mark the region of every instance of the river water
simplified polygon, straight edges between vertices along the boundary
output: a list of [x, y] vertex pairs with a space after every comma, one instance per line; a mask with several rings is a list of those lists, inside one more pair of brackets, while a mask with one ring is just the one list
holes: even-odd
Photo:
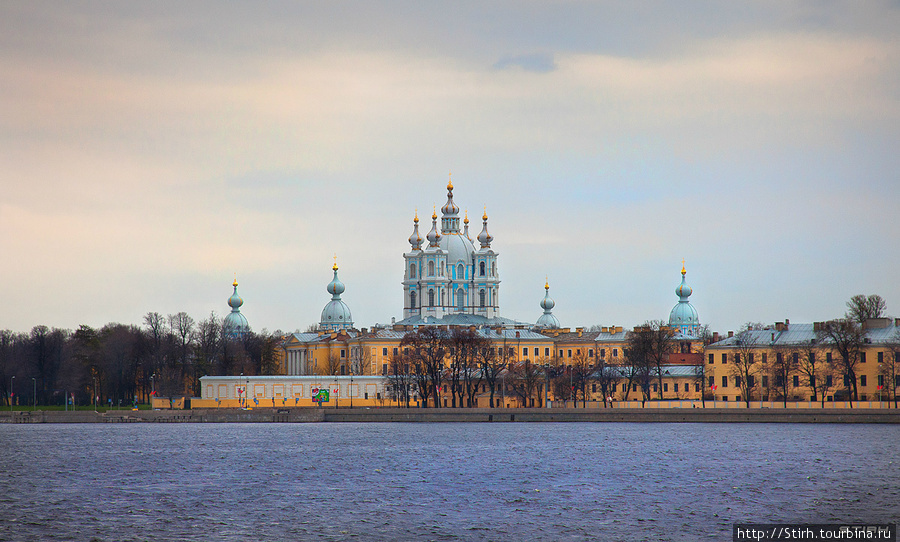
[[435, 424], [312, 424], [166, 424], [0, 425], [0, 540], [138, 541], [279, 540], [391, 541], [396, 540], [478, 541], [485, 540], [731, 540], [733, 522], [886, 523], [900, 519], [900, 425], [555, 423]]

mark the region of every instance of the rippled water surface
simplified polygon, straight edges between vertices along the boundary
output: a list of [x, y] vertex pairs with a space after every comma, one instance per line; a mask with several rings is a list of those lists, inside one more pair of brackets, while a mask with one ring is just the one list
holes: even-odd
[[466, 424], [319, 424], [0, 425], [0, 539], [9, 540], [402, 540], [731, 540], [732, 522], [896, 522], [900, 516], [900, 427], [885, 425], [546, 423]]

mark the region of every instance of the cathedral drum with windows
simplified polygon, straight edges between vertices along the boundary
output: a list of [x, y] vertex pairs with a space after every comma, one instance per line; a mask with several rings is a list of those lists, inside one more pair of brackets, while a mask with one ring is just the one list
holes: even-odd
[[460, 231], [459, 207], [453, 202], [453, 187], [452, 181], [447, 184], [447, 202], [442, 208], [440, 231], [438, 231], [436, 210], [432, 216], [432, 228], [423, 240], [419, 232], [419, 220], [416, 213], [413, 232], [409, 239], [411, 250], [404, 255], [406, 269], [404, 275], [404, 319], [414, 317], [441, 317], [459, 314], [469, 314], [492, 318], [499, 316], [498, 290], [500, 281], [497, 269], [497, 253], [491, 249], [492, 236], [488, 232], [486, 210], [483, 216], [483, 229], [476, 239], [481, 247], [476, 249], [475, 242], [469, 235], [469, 221], [467, 215]]

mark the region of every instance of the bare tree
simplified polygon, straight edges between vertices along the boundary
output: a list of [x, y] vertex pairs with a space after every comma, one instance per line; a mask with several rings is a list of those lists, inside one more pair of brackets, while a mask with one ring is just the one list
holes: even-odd
[[450, 348], [450, 365], [448, 375], [452, 399], [451, 400], [451, 407], [461, 406], [470, 406], [475, 403], [475, 396], [480, 378], [480, 371], [478, 365], [480, 349], [490, 347], [490, 342], [483, 338], [473, 329], [457, 327], [450, 332], [449, 344]]
[[351, 359], [350, 372], [354, 375], [364, 375], [371, 372], [371, 369], [373, 364], [371, 351], [362, 345], [351, 350]]
[[797, 370], [804, 377], [812, 391], [812, 401], [820, 400], [823, 408], [825, 403], [827, 393], [830, 391], [833, 384], [833, 368], [827, 363], [825, 359], [819, 356], [818, 350], [814, 344], [809, 344], [803, 348], [800, 354]]
[[[280, 332], [270, 333], [265, 329], [258, 333], [254, 332], [248, 332], [242, 337], [242, 342], [251, 366], [249, 370], [251, 374], [266, 375], [274, 375], [278, 373], [279, 369], [279, 345], [283, 342], [283, 338]], [[247, 373], [247, 369], [243, 372]]]
[[881, 392], [887, 392], [887, 397], [888, 405], [893, 399], [894, 408], [898, 408], [898, 397], [897, 388], [900, 387], [900, 329], [897, 329], [886, 345], [889, 349], [885, 360], [880, 364], [879, 371], [879, 387]]
[[662, 366], [668, 361], [669, 355], [674, 351], [674, 344], [672, 340], [672, 331], [662, 320], [654, 320], [645, 323], [643, 327], [648, 330], [646, 339], [648, 342], [648, 355], [658, 381], [658, 399], [664, 399], [663, 392], [664, 387], [662, 380], [663, 371]]
[[747, 408], [750, 408], [751, 394], [757, 386], [758, 367], [754, 358], [757, 348], [754, 338], [753, 329], [753, 324], [747, 324], [740, 333], [735, 336], [734, 347], [730, 362], [730, 371], [740, 389]]
[[194, 360], [191, 382], [194, 396], [200, 396], [200, 377], [207, 375], [222, 366], [220, 355], [222, 350], [220, 343], [224, 338], [221, 333], [223, 324], [213, 311], [207, 319], [203, 320], [197, 324]]
[[567, 401], [575, 397], [573, 381], [572, 369], [570, 365], [566, 365], [560, 358], [557, 357], [552, 359], [548, 367], [544, 368], [550, 372], [550, 381], [551, 391], [555, 400]]
[[704, 324], [698, 331], [697, 336], [701, 342], [701, 351], [702, 363], [694, 367], [693, 372], [693, 377], [692, 382], [699, 388], [701, 397], [701, 407], [705, 408], [706, 399], [709, 388], [707, 377], [706, 359], [707, 357], [707, 347], [713, 343], [713, 334], [710, 329], [709, 324]]
[[165, 326], [165, 320], [163, 316], [156, 312], [149, 312], [144, 317], [144, 324], [146, 325], [149, 339], [149, 352], [152, 361], [151, 370], [154, 372], [160, 371], [164, 365], [163, 361], [164, 355], [164, 344], [166, 331]]
[[635, 352], [627, 346], [623, 351], [624, 356], [618, 370], [624, 381], [623, 400], [628, 401], [631, 391], [641, 382], [643, 374], [642, 366], [636, 361], [641, 353]]
[[[649, 326], [645, 325], [637, 328], [626, 335], [627, 345], [624, 350], [626, 358], [631, 367], [626, 376], [630, 383], [636, 383], [640, 385], [642, 393], [642, 405], [649, 401], [652, 381], [657, 375], [656, 358], [653, 351], [654, 345], [654, 330]], [[660, 384], [658, 390], [662, 390]]]
[[846, 390], [850, 400], [850, 405], [852, 409], [852, 402], [858, 400], [858, 394], [856, 372], [865, 333], [858, 321], [847, 318], [834, 320], [822, 324], [817, 333], [819, 342], [826, 343], [838, 354], [839, 362], [839, 369], [843, 376]]
[[781, 345], [776, 347], [774, 352], [775, 358], [770, 367], [770, 373], [774, 380], [774, 385], [783, 402], [785, 409], [792, 385], [792, 378], [799, 368], [799, 353], [795, 347], [791, 345]]
[[340, 374], [341, 365], [342, 365], [338, 352], [331, 350], [328, 353], [322, 368], [322, 374], [327, 375], [336, 375]]
[[875, 294], [867, 296], [861, 294], [853, 296], [847, 303], [848, 311], [845, 318], [855, 321], [860, 325], [863, 325], [867, 319], [882, 317], [886, 309], [886, 301], [879, 295]]
[[171, 334], [175, 337], [177, 345], [178, 359], [177, 363], [180, 369], [182, 383], [187, 382], [191, 364], [190, 355], [193, 349], [193, 344], [195, 336], [194, 330], [195, 320], [185, 312], [179, 312], [167, 316]]
[[604, 407], [609, 406], [606, 398], [611, 397], [611, 390], [622, 378], [619, 366], [608, 363], [606, 357], [597, 357], [594, 370], [591, 376], [600, 388], [603, 399]]
[[482, 379], [488, 387], [490, 391], [489, 404], [492, 408], [496, 406], [495, 395], [496, 385], [502, 374], [507, 369], [507, 357], [504, 355], [498, 355], [497, 351], [490, 344], [489, 340], [486, 345], [481, 348], [479, 359], [479, 366]]
[[[81, 365], [82, 371], [79, 371], [72, 383], [78, 390], [82, 398], [86, 395], [89, 383], [93, 387], [92, 376], [101, 372], [101, 343], [98, 330], [86, 325], [82, 325], [74, 332], [73, 358]], [[147, 393], [151, 392], [148, 386]]]
[[[101, 388], [101, 395], [119, 405], [132, 403], [132, 399], [137, 393], [135, 386], [141, 330], [133, 326], [128, 326], [120, 324], [109, 324], [100, 330], [99, 334], [101, 347], [100, 352], [103, 369], [102, 373], [106, 376], [104, 384]], [[183, 393], [184, 389], [183, 384], [176, 374], [160, 380], [161, 393], [171, 396]]]
[[524, 407], [531, 407], [535, 406], [536, 397], [540, 386], [540, 381], [544, 378], [540, 366], [534, 363], [528, 358], [521, 359], [512, 359], [509, 364], [508, 376], [513, 391], [519, 400], [519, 403]]
[[460, 408], [463, 404], [463, 400], [465, 393], [463, 376], [466, 370], [466, 366], [468, 361], [467, 347], [465, 335], [471, 331], [458, 328], [454, 328], [451, 332], [448, 340], [449, 354], [449, 369], [447, 373], [447, 378], [450, 386], [451, 404], [451, 408], [456, 408], [458, 398]]
[[589, 394], [588, 389], [592, 379], [593, 366], [589, 361], [583, 350], [584, 349], [576, 349], [575, 355], [572, 359], [571, 369], [572, 373], [573, 397], [575, 406], [576, 406], [579, 392], [583, 402], [583, 407], [586, 407], [586, 402]]
[[408, 348], [411, 361], [413, 363], [419, 384], [419, 391], [422, 398], [423, 406], [427, 407], [428, 396], [434, 397], [434, 408], [440, 407], [441, 389], [444, 377], [445, 363], [445, 357], [448, 350], [449, 338], [449, 333], [446, 328], [439, 326], [424, 326], [415, 331], [407, 333], [401, 341], [400, 346]]
[[467, 359], [465, 360], [463, 374], [465, 392], [467, 399], [467, 406], [477, 406], [477, 397], [479, 385], [483, 382], [482, 357], [483, 353], [491, 349], [491, 343], [487, 338], [476, 332], [473, 331], [467, 338], [465, 351]]
[[705, 361], [704, 362], [693, 367], [693, 377], [692, 382], [699, 388], [701, 396], [701, 407], [705, 409], [705, 405], [707, 394], [707, 390], [708, 386]]
[[413, 377], [410, 371], [410, 363], [407, 355], [403, 351], [391, 356], [388, 366], [388, 372], [386, 376], [386, 393], [389, 398], [397, 402], [398, 404], [405, 403], [406, 408], [410, 407], [411, 392], [414, 381]]

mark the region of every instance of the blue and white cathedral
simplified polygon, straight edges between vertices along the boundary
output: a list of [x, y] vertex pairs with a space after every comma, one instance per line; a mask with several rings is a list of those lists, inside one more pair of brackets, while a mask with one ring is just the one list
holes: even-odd
[[[416, 212], [413, 231], [409, 239], [411, 250], [404, 254], [405, 270], [403, 283], [404, 305], [403, 320], [433, 318], [440, 319], [448, 316], [463, 315], [474, 315], [490, 319], [499, 318], [499, 276], [497, 266], [497, 253], [491, 247], [492, 237], [488, 231], [486, 210], [483, 216], [483, 228], [474, 241], [469, 234], [469, 223], [467, 215], [460, 230], [459, 208], [453, 201], [452, 179], [447, 186], [447, 202], [442, 208], [441, 226], [438, 231], [436, 210], [432, 216], [432, 227], [423, 240], [419, 232], [419, 220]], [[481, 247], [476, 249], [475, 240]]]

